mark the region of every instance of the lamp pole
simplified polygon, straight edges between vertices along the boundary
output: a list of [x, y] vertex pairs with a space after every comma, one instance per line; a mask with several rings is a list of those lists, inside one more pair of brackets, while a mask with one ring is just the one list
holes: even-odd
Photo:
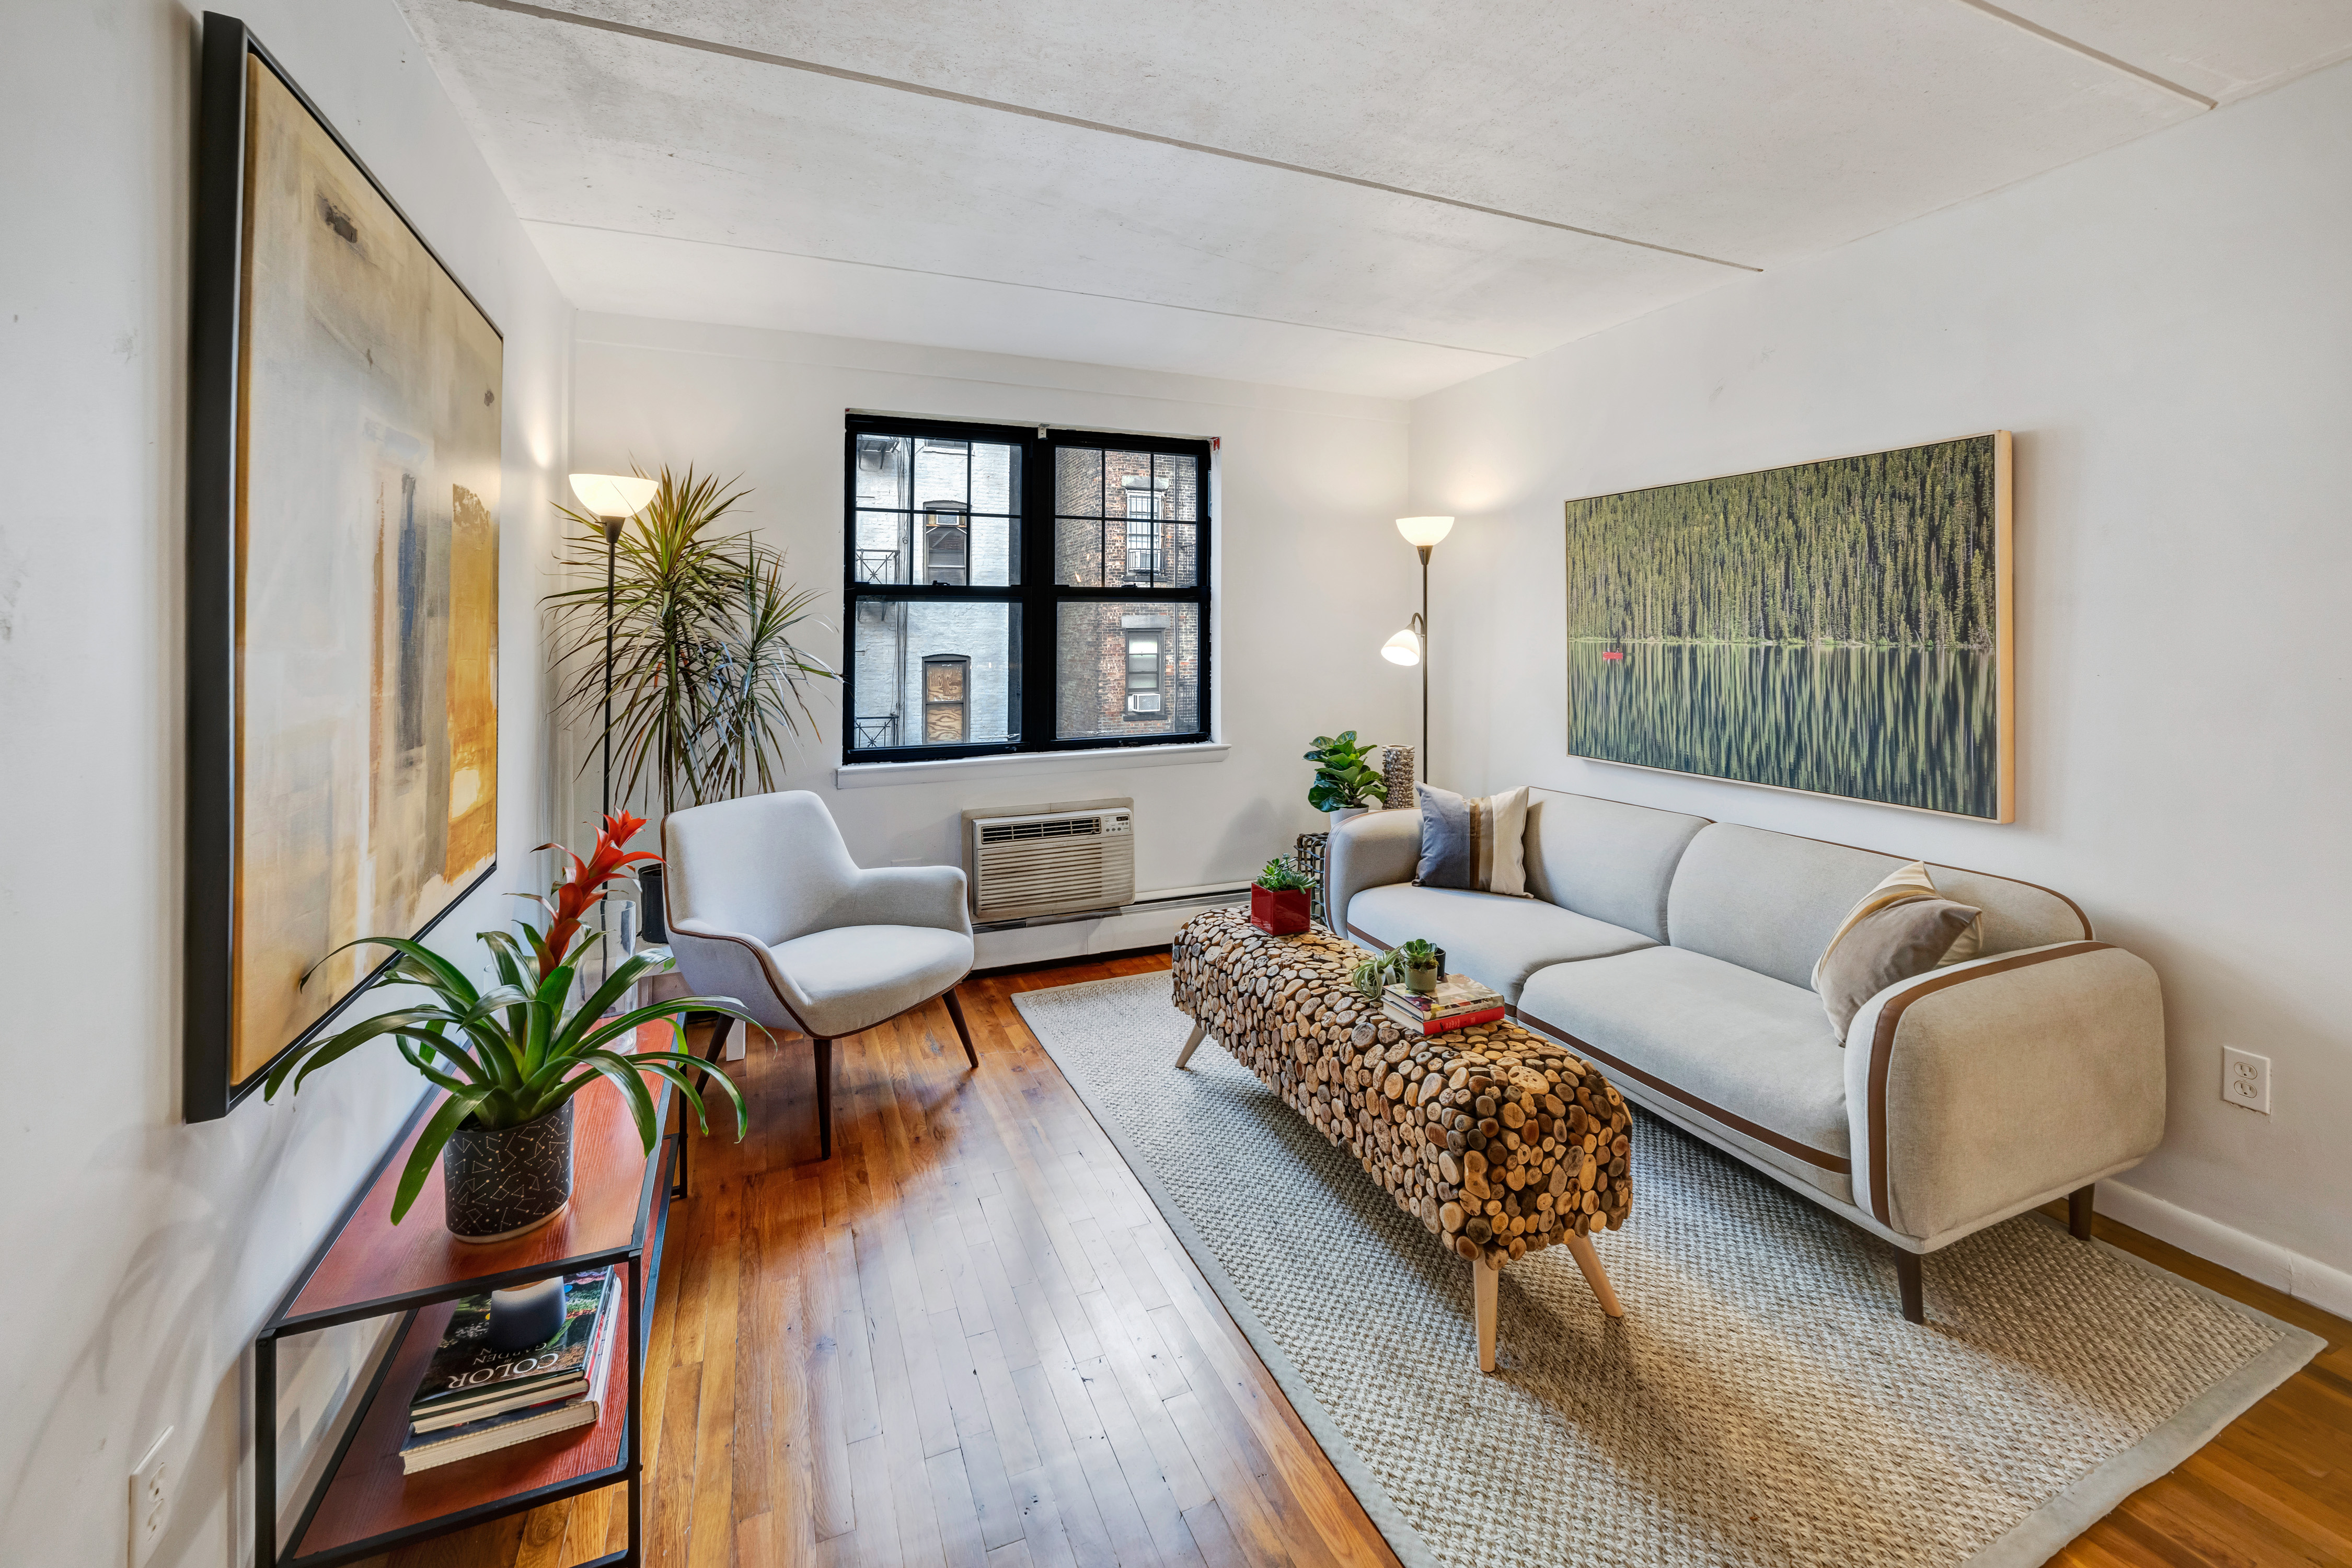
[[1421, 639], [1422, 732], [1420, 761], [1420, 774], [1425, 780], [1431, 777], [1429, 745], [1429, 678], [1430, 648], [1428, 632], [1429, 594], [1429, 566], [1433, 545], [1419, 543], [1416, 547], [1422, 568], [1422, 610], [1414, 618], [1414, 627]]
[[607, 542], [607, 574], [604, 621], [604, 647], [603, 681], [602, 768], [602, 817], [612, 814], [612, 744], [613, 693], [615, 637], [614, 616], [616, 603], [616, 541], [626, 518], [605, 515], [599, 518]]

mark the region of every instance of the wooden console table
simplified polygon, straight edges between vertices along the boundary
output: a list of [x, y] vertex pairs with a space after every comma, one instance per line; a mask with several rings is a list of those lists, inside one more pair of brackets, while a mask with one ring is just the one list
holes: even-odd
[[[442, 1096], [426, 1099], [260, 1331], [255, 1342], [257, 1568], [329, 1568], [605, 1486], [627, 1486], [628, 1546], [596, 1558], [585, 1568], [638, 1564], [642, 1548], [641, 1373], [670, 1201], [685, 1195], [685, 1123], [667, 1084], [649, 1079], [664, 1135], [649, 1159], [620, 1089], [602, 1078], [575, 1096], [574, 1190], [568, 1212], [548, 1226], [512, 1241], [480, 1247], [457, 1242], [443, 1226], [442, 1173], [438, 1163], [403, 1225], [390, 1224], [391, 1199], [415, 1139]], [[609, 1265], [623, 1265], [628, 1331], [614, 1346], [598, 1423], [405, 1476], [398, 1451], [407, 1435], [409, 1403], [459, 1297]], [[396, 1315], [402, 1320], [332, 1457], [281, 1542], [277, 1480], [278, 1342], [355, 1321]]]

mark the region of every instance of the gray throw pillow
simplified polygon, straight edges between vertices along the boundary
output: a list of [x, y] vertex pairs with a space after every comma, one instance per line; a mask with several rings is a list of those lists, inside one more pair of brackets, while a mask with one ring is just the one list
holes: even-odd
[[1423, 819], [1422, 851], [1414, 880], [1424, 887], [1462, 889], [1525, 898], [1524, 847], [1528, 790], [1526, 785], [1489, 797], [1468, 797], [1424, 784], [1417, 787]]
[[1889, 986], [1935, 970], [1948, 950], [1969, 931], [1981, 910], [1941, 898], [1914, 898], [1874, 910], [1853, 921], [1822, 960], [1815, 979], [1822, 1003], [1841, 1044], [1844, 1042], [1853, 1016], [1873, 997]]

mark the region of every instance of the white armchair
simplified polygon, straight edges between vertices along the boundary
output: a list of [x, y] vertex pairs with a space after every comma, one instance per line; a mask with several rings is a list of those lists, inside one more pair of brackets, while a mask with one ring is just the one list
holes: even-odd
[[832, 1044], [943, 996], [969, 1061], [977, 1069], [977, 1055], [953, 987], [972, 967], [974, 951], [962, 870], [946, 866], [860, 869], [817, 795], [796, 790], [712, 804], [670, 814], [663, 823], [665, 903], [673, 954], [688, 988], [699, 994], [734, 997], [765, 1028], [805, 1034], [814, 1043], [821, 1149], [831, 1153]]

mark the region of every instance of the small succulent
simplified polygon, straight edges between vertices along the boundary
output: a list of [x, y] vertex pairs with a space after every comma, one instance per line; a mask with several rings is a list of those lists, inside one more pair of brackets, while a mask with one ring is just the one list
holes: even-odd
[[1439, 963], [1439, 951], [1433, 943], [1424, 939], [1412, 939], [1394, 951], [1401, 963], [1402, 968], [1414, 970], [1433, 968]]
[[1255, 885], [1276, 892], [1311, 890], [1314, 885], [1311, 879], [1300, 873], [1287, 858], [1278, 857], [1269, 860], [1255, 880]]

